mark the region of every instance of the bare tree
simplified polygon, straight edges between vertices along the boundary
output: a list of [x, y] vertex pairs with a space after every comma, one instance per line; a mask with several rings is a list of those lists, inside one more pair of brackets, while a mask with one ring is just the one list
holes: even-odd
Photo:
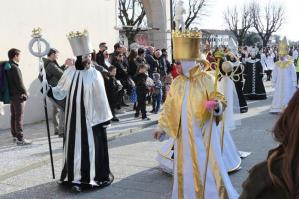
[[[207, 7], [208, 3], [206, 2], [209, 0], [188, 0], [187, 16], [185, 20], [185, 27], [186, 29], [190, 28], [191, 24], [197, 22], [198, 19], [202, 16], [206, 14], [204, 11], [204, 8]], [[173, 10], [174, 12], [175, 11], [176, 4], [177, 4], [178, 0], [170, 0], [173, 1]], [[173, 11], [173, 17], [174, 19], [174, 16], [175, 12], [174, 13]], [[175, 24], [174, 20], [173, 23]]]
[[253, 25], [263, 42], [263, 46], [267, 46], [269, 40], [273, 33], [277, 32], [285, 22], [285, 12], [283, 6], [280, 4], [275, 4], [270, 2], [262, 9], [261, 10], [261, 6], [257, 1], [253, 1], [250, 6], [251, 8], [251, 16], [253, 20]]
[[236, 5], [233, 9], [227, 8], [225, 12], [224, 13], [224, 19], [227, 25], [230, 30], [234, 35], [237, 39], [238, 43], [238, 45], [242, 46], [246, 35], [248, 31], [252, 26], [252, 22], [253, 22], [252, 18], [250, 16], [250, 7], [246, 5], [244, 5], [242, 10], [240, 11], [239, 12]]
[[123, 30], [129, 42], [130, 43], [134, 42], [135, 36], [139, 33], [140, 29], [140, 27], [144, 21], [146, 15], [145, 10], [143, 4], [141, 0], [118, 0], [119, 6], [119, 13], [118, 17], [120, 21], [123, 26]]

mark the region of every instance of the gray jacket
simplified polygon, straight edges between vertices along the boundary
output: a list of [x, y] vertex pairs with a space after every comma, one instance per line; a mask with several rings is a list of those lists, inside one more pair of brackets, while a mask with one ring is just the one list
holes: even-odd
[[48, 59], [44, 58], [43, 57], [44, 66], [46, 74], [46, 78], [48, 82], [49, 85], [53, 87], [57, 86], [58, 83], [63, 74], [63, 70], [61, 69], [56, 61], [52, 61]]

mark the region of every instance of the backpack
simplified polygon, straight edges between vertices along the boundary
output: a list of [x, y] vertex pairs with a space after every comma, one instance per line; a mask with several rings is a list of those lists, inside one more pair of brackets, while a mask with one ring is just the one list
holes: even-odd
[[7, 71], [10, 70], [11, 67], [8, 61], [2, 61], [4, 62], [0, 62], [0, 101], [4, 103], [5, 104], [9, 104], [10, 102], [10, 95], [8, 82], [7, 77]]

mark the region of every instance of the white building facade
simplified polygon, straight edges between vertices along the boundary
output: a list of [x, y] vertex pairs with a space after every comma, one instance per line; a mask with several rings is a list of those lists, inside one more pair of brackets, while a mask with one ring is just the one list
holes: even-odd
[[[118, 41], [118, 32], [113, 28], [116, 22], [116, 18], [115, 14], [116, 4], [114, 0], [47, 0], [26, 0], [24, 1], [3, 1], [1, 4], [1, 10], [0, 25], [1, 29], [0, 46], [0, 60], [7, 60], [7, 53], [10, 48], [16, 48], [22, 50], [20, 68], [23, 75], [23, 81], [29, 93], [29, 97], [25, 107], [24, 123], [26, 124], [44, 120], [44, 116], [43, 101], [40, 92], [40, 83], [37, 78], [38, 74], [38, 62], [37, 58], [31, 55], [28, 49], [28, 44], [31, 39], [31, 32], [34, 27], [41, 27], [43, 31], [43, 37], [49, 42], [51, 46], [59, 50], [59, 64], [63, 65], [65, 58], [73, 56], [71, 49], [66, 36], [69, 31], [76, 30], [81, 30], [86, 29], [89, 31], [94, 49], [98, 50], [98, 44], [103, 41], [107, 42], [111, 51], [114, 43]], [[5, 113], [2, 117], [0, 114], [0, 130], [10, 128], [10, 109], [9, 105], [4, 106]]]
[[[101, 42], [107, 42], [110, 52], [112, 52], [114, 43], [119, 42], [119, 34], [116, 28], [117, 22], [117, 10], [118, 0], [112, 0], [29, 0], [23, 1], [5, 1], [0, 5], [6, 9], [1, 9], [0, 25], [1, 29], [0, 46], [0, 61], [7, 60], [7, 53], [10, 48], [16, 48], [22, 51], [20, 67], [23, 75], [23, 81], [29, 93], [29, 100], [26, 102], [24, 120], [25, 124], [37, 122], [44, 120], [43, 100], [40, 91], [40, 83], [37, 78], [38, 74], [38, 62], [37, 58], [31, 55], [28, 49], [28, 44], [31, 39], [31, 32], [33, 28], [38, 27], [42, 28], [43, 37], [50, 43], [51, 47], [58, 49], [60, 53], [58, 62], [62, 65], [67, 57], [72, 57], [73, 55], [66, 36], [70, 31], [87, 29], [89, 31], [94, 49], [98, 51], [98, 44]], [[148, 26], [157, 28], [160, 30], [152, 30], [149, 34], [149, 39], [156, 48], [170, 48], [170, 5], [168, 0], [143, 0], [147, 16], [147, 22]], [[5, 113], [2, 117], [0, 114], [0, 130], [10, 128], [10, 109], [9, 105], [4, 106]], [[51, 108], [49, 114], [51, 117]]]

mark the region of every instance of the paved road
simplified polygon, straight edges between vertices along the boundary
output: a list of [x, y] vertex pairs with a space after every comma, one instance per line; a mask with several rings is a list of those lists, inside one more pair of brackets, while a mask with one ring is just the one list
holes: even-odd
[[[51, 178], [50, 168], [47, 151], [47, 143], [45, 138], [40, 138], [35, 140], [35, 146], [22, 148], [11, 145], [0, 147], [0, 166], [5, 171], [0, 174], [0, 198], [22, 198], [26, 199], [33, 198], [41, 199], [54, 198], [83, 198], [116, 199], [120, 198], [127, 199], [166, 199], [170, 197], [172, 178], [158, 169], [155, 159], [157, 149], [163, 144], [152, 140], [152, 134], [154, 127], [149, 127], [138, 132], [114, 139], [109, 142], [111, 168], [116, 180], [111, 186], [104, 189], [85, 192], [77, 195], [64, 188], [57, 185]], [[268, 150], [274, 147], [275, 145], [270, 132], [278, 116], [269, 114], [268, 111], [270, 107], [272, 91], [271, 87], [267, 87], [269, 98], [263, 101], [255, 101], [249, 102], [249, 113], [238, 115], [238, 119], [242, 125], [231, 133], [239, 150], [247, 151], [251, 151], [252, 155], [242, 161], [242, 170], [231, 175], [232, 182], [238, 191], [241, 192], [241, 184], [247, 176], [248, 171], [252, 166], [266, 158]], [[59, 176], [61, 165], [61, 148], [62, 144], [60, 139], [56, 138], [53, 141], [56, 170], [56, 175]]]

